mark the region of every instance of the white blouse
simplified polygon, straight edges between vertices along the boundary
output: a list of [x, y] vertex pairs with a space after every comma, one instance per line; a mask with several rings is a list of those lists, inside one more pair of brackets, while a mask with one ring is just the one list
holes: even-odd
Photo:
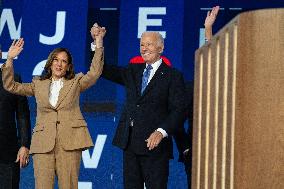
[[58, 80], [54, 80], [52, 77], [52, 81], [50, 86], [49, 99], [50, 104], [54, 107], [56, 106], [58, 99], [60, 90], [62, 89], [63, 85], [63, 78], [62, 78]]

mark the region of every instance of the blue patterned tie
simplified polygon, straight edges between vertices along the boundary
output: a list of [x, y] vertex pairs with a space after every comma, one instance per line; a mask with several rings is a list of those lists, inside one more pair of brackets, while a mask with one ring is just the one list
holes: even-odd
[[142, 80], [141, 95], [143, 93], [147, 85], [151, 70], [152, 69], [154, 68], [150, 65], [147, 65], [146, 70], [143, 74]]

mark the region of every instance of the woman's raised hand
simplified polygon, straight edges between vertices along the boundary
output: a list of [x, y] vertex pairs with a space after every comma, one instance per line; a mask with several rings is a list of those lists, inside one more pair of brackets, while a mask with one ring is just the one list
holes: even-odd
[[207, 12], [207, 16], [204, 23], [205, 28], [211, 28], [215, 21], [218, 14], [220, 7], [218, 6], [216, 6], [212, 8], [212, 10]]
[[20, 54], [23, 49], [24, 44], [24, 40], [25, 39], [21, 38], [17, 40], [15, 40], [13, 41], [8, 51], [7, 58], [8, 59], [13, 59]]

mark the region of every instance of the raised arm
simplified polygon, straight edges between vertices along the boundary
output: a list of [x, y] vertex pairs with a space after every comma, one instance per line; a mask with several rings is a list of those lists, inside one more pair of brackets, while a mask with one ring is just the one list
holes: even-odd
[[[125, 85], [124, 81], [125, 75], [127, 69], [124, 67], [117, 66], [117, 63], [115, 62], [110, 63], [112, 64], [107, 64], [107, 58], [105, 58], [104, 61], [103, 71], [101, 76], [106, 79], [121, 85]], [[94, 41], [91, 43], [91, 47], [92, 53], [93, 55], [97, 53], [97, 50], [95, 49], [97, 41], [96, 38], [97, 34], [98, 35], [100, 28], [100, 26], [99, 26], [95, 23], [91, 29], [90, 32], [91, 36]], [[104, 29], [103, 27], [102, 29]]]
[[204, 23], [205, 29], [205, 39], [206, 41], [210, 41], [213, 35], [212, 32], [212, 27], [215, 21], [220, 8], [219, 6], [216, 6], [212, 8], [212, 10], [207, 12], [207, 15]]
[[10, 47], [8, 52], [7, 59], [6, 63], [2, 66], [2, 74], [3, 86], [5, 89], [6, 90], [12, 93], [24, 96], [33, 96], [34, 94], [34, 85], [33, 83], [29, 83], [23, 84], [15, 81], [14, 76], [13, 59], [20, 54], [23, 49], [24, 43], [23, 37], [18, 40], [14, 40]]
[[81, 91], [83, 91], [95, 84], [95, 83], [98, 79], [102, 73], [104, 62], [104, 54], [103, 39], [105, 35], [106, 31], [104, 27], [99, 27], [96, 23], [93, 27], [95, 30], [95, 34], [94, 39], [95, 37], [95, 43], [96, 47], [95, 48], [95, 52], [96, 52], [93, 57], [90, 69], [80, 80]]

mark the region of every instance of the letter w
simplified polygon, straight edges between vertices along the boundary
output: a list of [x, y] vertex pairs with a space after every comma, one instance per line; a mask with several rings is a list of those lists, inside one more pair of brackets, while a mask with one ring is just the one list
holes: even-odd
[[7, 23], [8, 28], [11, 40], [12, 39], [16, 39], [20, 38], [21, 34], [21, 23], [22, 19], [20, 19], [19, 24], [17, 29], [14, 18], [12, 11], [12, 9], [3, 9], [1, 16], [0, 23], [0, 35], [1, 35], [5, 25]]
[[91, 156], [89, 150], [86, 150], [82, 152], [82, 157], [83, 163], [85, 168], [91, 168], [96, 169], [98, 166], [99, 161], [101, 156], [104, 145], [106, 141], [107, 135], [98, 135], [96, 141], [95, 146], [93, 152], [93, 153]]

